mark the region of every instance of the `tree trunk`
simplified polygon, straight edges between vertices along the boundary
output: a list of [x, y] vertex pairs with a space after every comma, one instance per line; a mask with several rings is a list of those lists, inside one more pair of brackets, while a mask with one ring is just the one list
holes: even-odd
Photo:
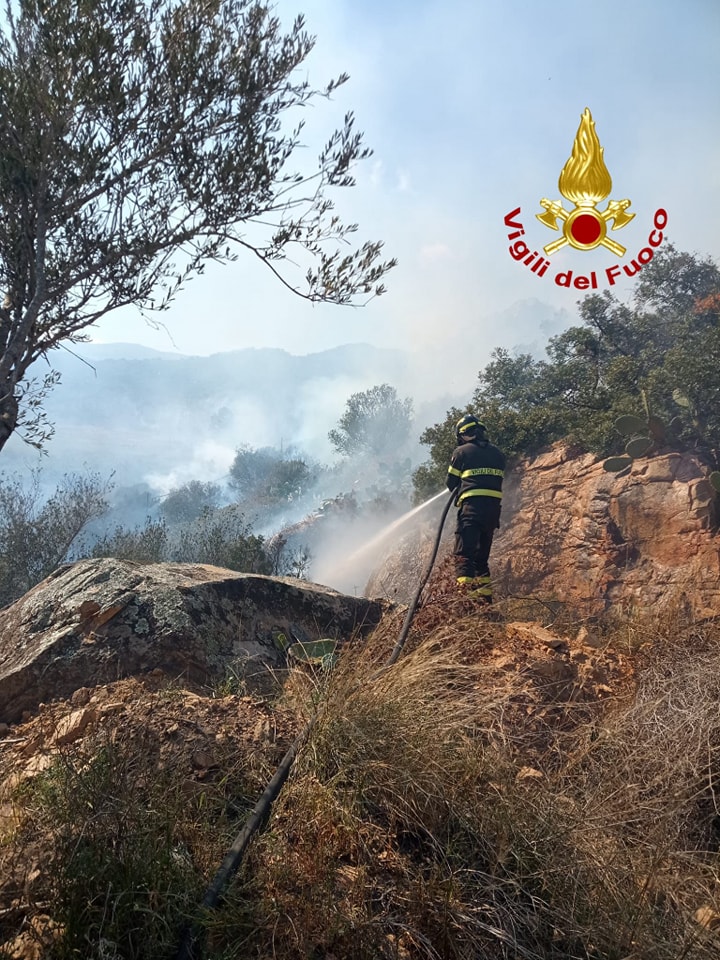
[[18, 402], [12, 390], [3, 393], [0, 399], [0, 450], [2, 449], [14, 431], [17, 424], [18, 412]]

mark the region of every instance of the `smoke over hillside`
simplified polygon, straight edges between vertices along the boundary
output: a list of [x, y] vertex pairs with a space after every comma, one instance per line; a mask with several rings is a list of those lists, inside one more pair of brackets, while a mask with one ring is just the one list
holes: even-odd
[[[56, 351], [48, 360], [62, 380], [43, 405], [55, 430], [42, 455], [14, 435], [3, 451], [0, 471], [22, 475], [40, 469], [42, 486], [50, 492], [65, 473], [92, 471], [114, 479], [111, 524], [138, 524], [157, 513], [164, 496], [190, 481], [217, 482], [224, 490], [226, 503], [236, 498], [227, 484], [229, 471], [239, 447], [272, 448], [323, 466], [318, 482], [273, 511], [258, 510], [248, 519], [266, 537], [323, 509], [323, 501], [352, 494], [362, 509], [362, 523], [349, 523], [341, 538], [348, 543], [337, 552], [334, 543], [323, 568], [336, 569], [335, 557], [357, 547], [408, 508], [411, 473], [428, 455], [418, 439], [424, 428], [443, 419], [450, 406], [466, 404], [476, 384], [478, 375], [496, 344], [457, 341], [450, 321], [442, 336], [435, 330], [430, 351], [421, 329], [407, 351], [376, 348], [365, 344], [352, 344], [298, 357], [278, 349], [248, 349], [203, 357], [165, 353], [130, 344], [84, 344]], [[412, 432], [390, 465], [372, 457], [340, 457], [327, 436], [337, 426], [350, 396], [381, 384], [391, 384], [400, 399], [410, 398], [415, 411]], [[499, 326], [502, 340], [524, 343], [522, 349], [539, 354], [541, 344], [568, 319], [536, 302], [517, 305]], [[40, 361], [32, 372], [37, 377], [49, 368]]]

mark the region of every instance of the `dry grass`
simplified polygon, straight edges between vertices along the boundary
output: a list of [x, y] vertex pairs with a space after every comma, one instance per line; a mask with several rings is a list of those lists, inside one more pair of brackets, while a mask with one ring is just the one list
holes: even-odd
[[714, 925], [720, 922], [717, 795], [720, 671], [718, 639], [706, 633], [690, 659], [685, 645], [662, 637], [655, 661], [649, 653], [636, 697], [564, 736], [566, 764], [547, 763], [547, 770], [521, 767], [516, 709], [517, 678], [499, 678], [483, 661], [469, 662], [468, 647], [486, 644], [492, 627], [474, 620], [443, 626], [390, 670], [378, 672], [377, 656], [346, 658], [325, 690], [320, 723], [267, 832], [254, 851], [246, 876], [252, 876], [252, 895], [266, 904], [251, 933], [243, 931], [243, 946], [261, 956], [271, 940], [277, 958], [323, 957], [490, 958], [650, 960], [717, 957], [720, 944]]
[[[543, 737], [528, 734], [523, 670], [499, 669], [489, 652], [502, 641], [502, 625], [469, 616], [412, 632], [407, 651], [391, 669], [383, 667], [401, 624], [387, 623], [367, 645], [348, 646], [333, 671], [294, 669], [284, 689], [283, 706], [303, 718], [316, 711], [318, 720], [264, 832], [256, 839], [221, 908], [206, 918], [208, 960], [248, 957], [293, 960], [715, 960], [720, 952], [720, 630], [716, 624], [693, 624], [678, 614], [677, 618], [617, 623], [602, 629], [604, 644], [635, 657], [635, 693], [582, 712], [569, 698], [552, 703]], [[109, 757], [101, 752], [67, 768], [62, 781], [44, 778], [27, 799], [36, 826], [49, 817], [55, 841], [53, 867], [86, 906], [73, 942], [59, 938], [46, 957], [170, 959], [176, 927], [193, 912], [236, 827], [227, 815], [227, 795], [207, 811], [180, 801], [171, 778], [160, 778], [133, 792], [139, 760], [132, 753]], [[59, 889], [47, 891], [43, 912], [67, 924]], [[106, 853], [103, 863], [78, 860], [78, 850], [92, 836]], [[92, 888], [97, 909], [89, 925], [86, 900]], [[119, 866], [134, 864], [134, 879], [125, 885]]]
[[563, 787], [576, 805], [582, 804], [583, 816], [577, 831], [577, 843], [588, 860], [593, 857], [614, 865], [613, 884], [606, 885], [618, 905], [627, 897], [626, 927], [629, 944], [653, 938], [656, 928], [667, 929], [668, 943], [654, 943], [647, 956], [714, 956], [720, 948], [718, 938], [706, 945], [702, 928], [690, 919], [703, 907], [716, 912], [720, 921], [720, 649], [696, 632], [697, 646], [690, 651], [685, 643], [667, 644], [643, 674], [633, 702], [622, 711], [609, 716], [586, 755], [567, 767]]

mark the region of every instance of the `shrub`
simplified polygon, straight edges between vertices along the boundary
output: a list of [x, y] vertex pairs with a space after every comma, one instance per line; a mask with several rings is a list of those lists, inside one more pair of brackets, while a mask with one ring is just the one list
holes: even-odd
[[18, 476], [0, 476], [0, 605], [12, 602], [50, 574], [62, 562], [76, 557], [84, 551], [83, 537], [90, 523], [104, 514], [108, 506], [106, 498], [111, 488], [111, 481], [102, 481], [97, 473], [65, 475], [50, 496], [43, 495], [40, 474], [35, 472], [27, 484]]

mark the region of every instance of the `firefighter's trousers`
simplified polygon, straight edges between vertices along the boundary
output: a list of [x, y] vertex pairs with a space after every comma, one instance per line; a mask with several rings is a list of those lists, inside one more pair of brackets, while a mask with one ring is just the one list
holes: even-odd
[[494, 498], [478, 496], [469, 498], [462, 502], [458, 510], [455, 534], [454, 563], [458, 583], [480, 588], [486, 596], [491, 597], [490, 576], [488, 561], [495, 530], [499, 526], [500, 502]]

